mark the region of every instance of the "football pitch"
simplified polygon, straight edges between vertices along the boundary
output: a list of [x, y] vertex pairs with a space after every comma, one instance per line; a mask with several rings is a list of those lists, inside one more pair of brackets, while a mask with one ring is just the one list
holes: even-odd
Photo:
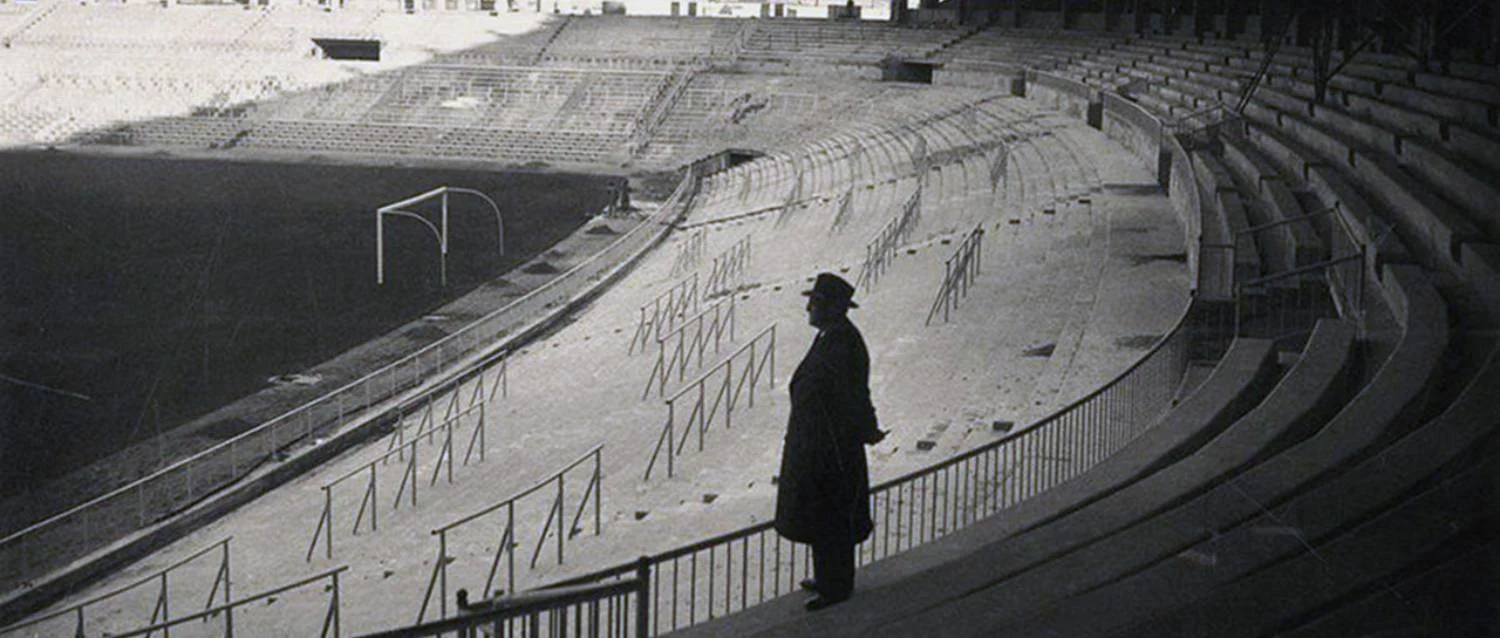
[[[608, 201], [611, 177], [559, 173], [141, 157], [105, 157], [52, 152], [0, 153], [0, 406], [11, 461], [10, 481], [39, 484], [266, 387], [272, 377], [294, 374], [429, 313], [567, 237]], [[498, 254], [495, 214], [481, 198], [454, 196], [449, 207], [450, 238], [446, 288], [440, 285], [437, 238], [416, 219], [385, 218], [386, 285], [375, 283], [375, 209], [443, 185], [481, 190], [499, 203], [504, 219], [505, 255]], [[417, 208], [437, 220], [437, 200]]]

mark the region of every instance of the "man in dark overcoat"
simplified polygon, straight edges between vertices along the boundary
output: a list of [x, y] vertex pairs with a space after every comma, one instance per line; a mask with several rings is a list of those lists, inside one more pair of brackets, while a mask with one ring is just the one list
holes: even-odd
[[859, 307], [852, 300], [854, 289], [848, 282], [828, 272], [818, 275], [812, 290], [806, 291], [809, 322], [819, 333], [790, 381], [791, 407], [779, 474], [775, 530], [790, 540], [811, 545], [815, 578], [803, 581], [802, 586], [816, 594], [805, 603], [811, 611], [848, 599], [854, 588], [855, 546], [869, 537], [873, 527], [870, 510], [868, 466], [863, 446], [878, 443], [886, 434], [879, 429], [868, 386], [869, 356], [862, 335], [847, 317], [847, 309]]

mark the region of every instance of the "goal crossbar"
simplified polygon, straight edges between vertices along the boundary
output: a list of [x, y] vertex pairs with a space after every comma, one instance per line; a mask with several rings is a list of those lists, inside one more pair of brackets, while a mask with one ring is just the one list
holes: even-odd
[[[376, 276], [377, 284], [383, 285], [385, 277], [383, 225], [386, 215], [416, 219], [431, 231], [438, 242], [441, 284], [446, 287], [446, 260], [449, 244], [449, 194], [460, 194], [476, 196], [485, 201], [493, 211], [497, 226], [497, 249], [499, 255], [504, 256], [504, 227], [502, 214], [496, 202], [483, 192], [473, 189], [445, 185], [411, 197], [379, 207], [375, 214], [376, 234]], [[408, 208], [433, 199], [440, 199], [440, 217], [436, 224], [425, 216]]]

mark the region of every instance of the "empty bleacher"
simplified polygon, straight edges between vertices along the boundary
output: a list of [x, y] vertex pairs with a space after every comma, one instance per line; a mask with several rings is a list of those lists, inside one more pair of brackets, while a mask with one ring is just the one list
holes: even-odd
[[760, 21], [745, 43], [740, 59], [752, 62], [784, 62], [796, 66], [808, 63], [870, 64], [890, 56], [905, 57], [922, 57], [961, 35], [958, 31], [946, 29], [912, 29], [879, 24], [791, 20]]
[[[689, 18], [648, 18], [602, 15], [569, 18], [540, 55], [539, 62], [548, 65], [590, 65], [658, 67], [697, 63], [706, 60], [717, 47], [722, 47], [726, 34], [731, 37], [734, 32], [721, 29], [721, 21]], [[724, 26], [738, 26], [732, 20]]]
[[[1496, 623], [1493, 509], [1494, 424], [1483, 413], [1494, 408], [1495, 343], [1484, 331], [1450, 333], [1449, 326], [1486, 326], [1495, 319], [1492, 268], [1470, 262], [1495, 242], [1492, 192], [1476, 182], [1494, 173], [1476, 167], [1497, 148], [1477, 116], [1459, 125], [1464, 97], [1484, 99], [1471, 80], [1414, 70], [1394, 59], [1351, 65], [1330, 106], [1312, 106], [1306, 61], [1292, 57], [1246, 111], [1250, 124], [1190, 150], [1201, 194], [1205, 246], [1228, 236], [1211, 225], [1273, 225], [1334, 206], [1342, 223], [1371, 248], [1367, 288], [1380, 303], [1365, 310], [1364, 359], [1351, 357], [1351, 329], [1323, 322], [1307, 341], [1283, 385], [1236, 424], [1174, 456], [1126, 450], [1070, 483], [961, 532], [865, 572], [868, 588], [848, 604], [805, 617], [792, 611], [795, 601], [693, 630], [704, 635], [753, 627], [767, 635], [927, 635], [935, 626], [952, 635], [1350, 635], [1351, 629], [1407, 635], [1482, 635]], [[1132, 85], [1147, 106], [1169, 123], [1209, 105], [1231, 101], [1240, 85], [1235, 73], [1212, 74], [1234, 54], [1253, 63], [1249, 50], [1189, 51], [1195, 45], [1163, 38], [1148, 43], [1041, 55], [1062, 73], [1100, 87]], [[1269, 272], [1286, 271], [1327, 257], [1327, 229], [1312, 223], [1279, 225], [1249, 251]], [[1438, 119], [1376, 101], [1394, 85], [1399, 92], [1430, 91], [1450, 118]], [[1123, 481], [1110, 481], [1109, 466], [1129, 462], [1158, 464]], [[1469, 147], [1451, 144], [1453, 130], [1468, 130]], [[1029, 518], [1050, 501], [1058, 514]], [[1321, 383], [1295, 378], [1316, 369]]]
[[[208, 74], [168, 65], [155, 74], [110, 66], [0, 77], [0, 140], [52, 140], [106, 115], [31, 109], [106, 90], [140, 97], [139, 116], [203, 104], [223, 106], [279, 96], [238, 117], [175, 117], [111, 127], [105, 141], [112, 143], [595, 163], [628, 156], [643, 119], [675, 76], [666, 71], [736, 50], [747, 63], [867, 64], [894, 55], [945, 61], [949, 72], [986, 85], [993, 71], [1029, 76], [1029, 95], [1083, 119], [1102, 90], [1132, 101], [1171, 144], [1146, 134], [1133, 150], [1151, 170], [1165, 148], [1199, 204], [1185, 213], [1202, 233], [1196, 250], [1231, 250], [1229, 300], [1275, 295], [1236, 287], [1269, 276], [1303, 273], [1341, 255], [1338, 232], [1367, 248], [1357, 281], [1301, 276], [1278, 283], [1324, 297], [1357, 294], [1362, 306], [1313, 307], [1293, 340], [1237, 335], [1204, 381], [1185, 384], [1176, 406], [1130, 444], [1054, 488], [934, 542], [864, 569], [856, 599], [812, 616], [788, 598], [686, 632], [709, 635], [754, 631], [777, 635], [930, 635], [934, 626], [954, 635], [1344, 635], [1353, 631], [1472, 629], [1437, 619], [1453, 602], [1435, 589], [1495, 588], [1496, 452], [1492, 414], [1500, 357], [1487, 330], [1500, 316], [1500, 131], [1498, 74], [1488, 67], [1429, 68], [1397, 56], [1363, 54], [1341, 69], [1325, 104], [1314, 103], [1310, 52], [1285, 46], [1242, 115], [1224, 112], [1260, 65], [1260, 50], [1231, 40], [992, 29], [971, 33], [808, 21], [759, 21], [748, 29], [728, 21], [607, 17], [561, 19], [507, 42], [438, 55], [439, 63], [308, 90], [236, 69]], [[695, 201], [699, 225], [736, 224], [773, 210], [809, 242], [859, 242], [858, 232], [832, 240], [850, 220], [796, 217], [846, 196], [868, 210], [892, 210], [918, 184], [954, 228], [990, 187], [984, 152], [1004, 139], [1018, 168], [1005, 196], [1020, 209], [1039, 211], [1102, 186], [1097, 171], [1070, 138], [982, 89], [937, 92], [713, 72], [694, 75], [646, 142], [643, 164], [666, 166], [742, 142], [769, 155], [705, 179]], [[134, 9], [88, 44], [75, 43], [73, 28], [102, 18], [69, 6], [62, 22], [41, 22], [16, 41], [35, 50], [145, 47], [134, 33], [152, 13]], [[212, 28], [267, 51], [302, 27], [249, 12]], [[224, 52], [221, 35], [188, 34], [168, 44], [213, 55]], [[1496, 622], [1493, 599], [1463, 608], [1481, 622]], [[173, 29], [194, 29], [195, 14], [171, 15]], [[1201, 344], [1222, 336], [1223, 326], [1205, 321]], [[877, 222], [868, 216], [852, 225], [863, 233]]]

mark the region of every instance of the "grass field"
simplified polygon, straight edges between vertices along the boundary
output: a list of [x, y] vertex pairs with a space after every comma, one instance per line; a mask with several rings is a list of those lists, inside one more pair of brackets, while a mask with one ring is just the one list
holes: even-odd
[[[52, 478], [265, 387], [270, 377], [297, 372], [436, 309], [568, 236], [607, 201], [609, 178], [582, 175], [419, 168], [103, 157], [34, 152], [0, 154], [0, 368], [1, 471], [7, 488]], [[479, 189], [497, 200], [504, 213], [507, 255], [497, 255], [494, 215], [478, 197], [455, 197], [450, 206], [449, 287], [439, 287], [436, 238], [416, 220], [386, 218], [387, 285], [374, 283], [374, 209], [443, 184]]]

